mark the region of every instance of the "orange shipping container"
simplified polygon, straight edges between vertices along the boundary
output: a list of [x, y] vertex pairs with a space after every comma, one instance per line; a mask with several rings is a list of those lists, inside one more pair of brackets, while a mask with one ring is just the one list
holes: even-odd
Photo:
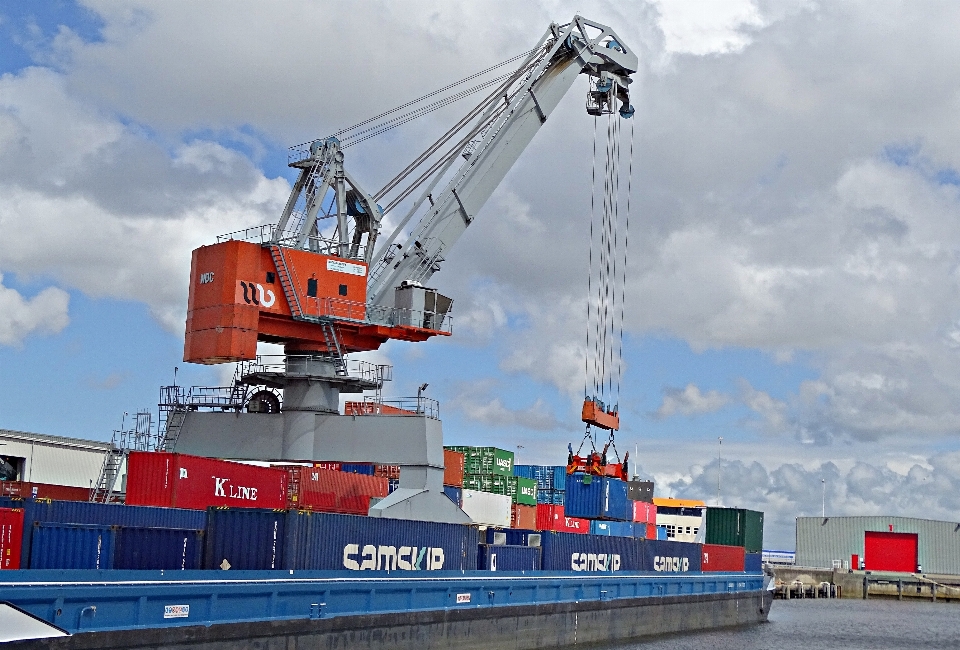
[[0, 482], [0, 495], [7, 496], [43, 498], [65, 501], [88, 501], [90, 496], [89, 488], [40, 483], [13, 481]]
[[380, 477], [391, 479], [399, 479], [400, 471], [400, 465], [376, 465], [374, 475]]
[[368, 514], [371, 497], [383, 498], [389, 494], [389, 480], [382, 477], [305, 467], [287, 467], [290, 478], [291, 490], [289, 497], [289, 507], [299, 509], [364, 515]]
[[463, 453], [449, 450], [444, 450], [444, 484], [456, 487], [462, 487], [465, 468], [465, 457]]
[[536, 506], [516, 504], [512, 504], [512, 509], [511, 528], [531, 530], [536, 529], [537, 517], [537, 510]]

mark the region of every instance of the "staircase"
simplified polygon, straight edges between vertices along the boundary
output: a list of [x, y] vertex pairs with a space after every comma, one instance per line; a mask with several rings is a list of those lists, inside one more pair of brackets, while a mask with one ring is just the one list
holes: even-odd
[[279, 280], [294, 319], [303, 320], [304, 318], [303, 312], [298, 295], [291, 278], [288, 266], [281, 247], [277, 245], [270, 245], [269, 249], [277, 270]]
[[106, 451], [97, 483], [90, 492], [90, 502], [107, 503], [116, 502], [116, 483], [126, 454], [124, 449], [114, 447]]
[[347, 365], [342, 351], [334, 324], [330, 321], [325, 319], [320, 321], [321, 328], [327, 348], [334, 365], [336, 374], [344, 377], [348, 375]]

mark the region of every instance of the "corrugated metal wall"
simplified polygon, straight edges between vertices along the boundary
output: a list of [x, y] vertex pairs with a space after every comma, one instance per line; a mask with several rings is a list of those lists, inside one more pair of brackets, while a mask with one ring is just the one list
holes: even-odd
[[832, 568], [834, 560], [849, 561], [851, 554], [864, 555], [864, 532], [869, 531], [892, 532], [909, 533], [918, 533], [918, 561], [925, 573], [960, 574], [960, 523], [898, 517], [869, 516], [865, 517], [797, 517], [796, 536], [796, 566]]
[[27, 433], [0, 429], [0, 439], [4, 444], [2, 454], [25, 459], [23, 475], [20, 480], [42, 483], [47, 483], [87, 488], [98, 479], [108, 443]]

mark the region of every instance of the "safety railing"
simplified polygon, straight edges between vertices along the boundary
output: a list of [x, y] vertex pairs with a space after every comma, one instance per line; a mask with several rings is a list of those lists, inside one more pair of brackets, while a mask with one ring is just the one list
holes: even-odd
[[[242, 362], [240, 374], [245, 376], [260, 373], [282, 373], [288, 376], [320, 376], [329, 374], [328, 369], [331, 360], [322, 356], [312, 355], [258, 355], [255, 361]], [[360, 360], [346, 360], [348, 375], [381, 385], [386, 381], [392, 381], [392, 366], [385, 364], [376, 364]]]
[[[359, 245], [356, 254], [350, 256], [353, 247], [350, 243], [344, 244], [336, 239], [320, 236], [310, 236], [305, 239], [303, 246], [298, 246], [300, 235], [299, 228], [289, 228], [279, 232], [275, 224], [259, 225], [217, 236], [217, 244], [232, 240], [267, 245], [271, 244], [291, 248], [296, 248], [334, 257], [343, 257], [351, 259], [364, 260], [366, 253], [366, 245]], [[291, 215], [291, 224], [296, 226], [302, 221], [303, 215], [297, 212]]]
[[234, 396], [233, 387], [229, 386], [213, 387], [187, 386], [166, 386], [161, 388], [161, 407], [180, 408], [190, 410], [196, 410], [200, 408], [220, 408], [225, 410], [239, 407]]
[[373, 415], [400, 415], [409, 414], [424, 415], [433, 419], [440, 420], [440, 411], [439, 402], [435, 399], [424, 397], [399, 397], [384, 399], [373, 396], [365, 396], [363, 403], [357, 406], [362, 412], [356, 414]]

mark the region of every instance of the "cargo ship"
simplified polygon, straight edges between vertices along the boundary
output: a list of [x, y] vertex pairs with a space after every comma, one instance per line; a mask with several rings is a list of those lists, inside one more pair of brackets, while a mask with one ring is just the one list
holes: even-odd
[[[570, 453], [566, 466], [515, 466], [512, 452], [489, 447], [444, 447], [439, 404], [418, 391], [417, 397], [386, 399], [382, 392], [393, 368], [350, 358], [392, 340], [418, 342], [451, 334], [453, 300], [427, 285], [466, 228], [580, 74], [589, 77], [586, 113], [607, 123], [606, 188], [619, 187], [620, 121], [633, 117], [629, 88], [638, 57], [610, 27], [577, 16], [569, 24], [553, 24], [512, 73], [492, 68], [485, 83], [476, 74], [446, 88], [455, 100], [481, 90], [489, 93], [469, 114], [380, 191], [368, 194], [344, 165], [343, 148], [449, 103], [429, 94], [421, 110], [407, 104], [331, 136], [291, 148], [288, 161], [299, 175], [279, 222], [223, 236], [193, 252], [183, 360], [203, 364], [237, 363], [233, 383], [226, 387], [163, 386], [157, 427], [145, 412], [109, 446], [88, 501], [42, 498], [38, 489], [0, 497], [0, 639], [16, 647], [82, 648], [363, 647], [508, 647], [516, 649], [623, 641], [652, 635], [765, 622], [772, 598], [760, 562], [762, 514], [654, 501], [652, 485], [629, 478], [627, 457], [615, 457], [614, 432], [619, 429], [619, 397], [603, 363], [614, 360], [618, 325], [605, 296], [622, 296], [624, 279], [601, 271], [588, 320], [597, 330], [595, 373], [586, 377], [582, 417], [588, 454]], [[604, 233], [598, 256], [616, 255], [618, 195], [607, 195], [592, 232]], [[380, 237], [384, 214], [410, 208], [390, 236]], [[260, 342], [284, 345], [279, 358], [257, 356]], [[703, 515], [694, 533], [685, 522]]]

